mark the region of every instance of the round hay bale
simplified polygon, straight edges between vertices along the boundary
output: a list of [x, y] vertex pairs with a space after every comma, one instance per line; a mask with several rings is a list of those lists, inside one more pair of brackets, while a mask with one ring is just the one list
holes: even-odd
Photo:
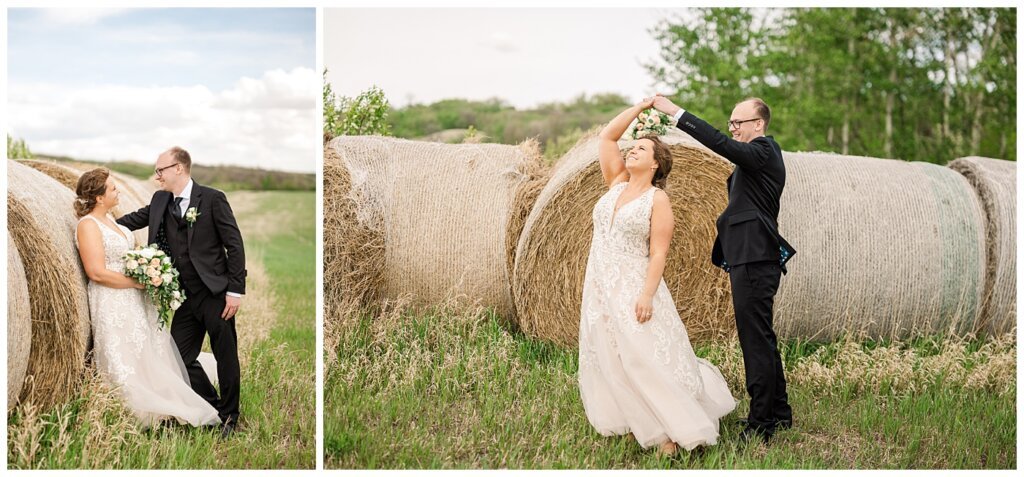
[[[568, 346], [577, 346], [583, 281], [592, 237], [592, 208], [606, 190], [598, 160], [598, 140], [592, 131], [583, 137], [554, 167], [526, 220], [517, 245], [514, 264], [513, 285], [519, 326], [527, 334]], [[734, 332], [735, 327], [730, 299], [728, 276], [712, 264], [709, 259], [715, 235], [715, 220], [727, 203], [725, 183], [732, 166], [683, 133], [674, 131], [662, 138], [671, 148], [674, 164], [666, 189], [672, 203], [675, 227], [664, 276], [682, 320], [692, 340], [701, 341], [723, 337]], [[624, 154], [636, 141], [624, 140], [618, 143]]]
[[1016, 191], [1017, 162], [979, 157], [965, 157], [950, 162], [948, 167], [962, 174], [975, 190], [982, 204], [985, 213], [987, 258], [984, 299], [982, 306], [979, 330], [998, 335], [1012, 330], [1016, 323]]
[[[151, 197], [156, 188], [147, 186], [144, 182], [126, 175], [111, 171], [118, 188], [121, 192], [119, 205], [110, 211], [116, 219], [127, 213], [133, 212], [149, 203]], [[24, 160], [20, 162], [37, 170], [56, 180], [70, 189], [73, 194], [76, 190], [78, 181], [83, 173], [99, 167], [75, 163], [60, 163], [52, 161], [38, 160]], [[133, 232], [138, 244], [145, 244], [148, 239], [148, 231], [146, 227]]]
[[30, 357], [31, 341], [31, 313], [28, 284], [23, 263], [12, 235], [8, 231], [7, 244], [7, 302], [8, 306], [7, 321], [8, 356], [7, 373], [7, 395], [8, 409], [12, 408], [18, 403]]
[[[515, 255], [519, 240], [527, 218], [544, 186], [550, 178], [551, 169], [544, 164], [537, 140], [532, 139], [523, 143], [523, 147], [531, 149], [531, 157], [522, 168], [525, 178], [516, 189], [509, 210], [506, 232], [505, 248], [506, 254], [506, 267], [509, 278], [513, 276]], [[518, 320], [513, 316], [509, 323], [516, 326]]]
[[358, 220], [357, 211], [363, 200], [359, 191], [353, 191], [350, 173], [335, 150], [325, 144], [323, 171], [323, 260], [324, 318], [328, 326], [347, 316], [354, 310], [370, 306], [379, 298], [383, 286], [384, 266], [384, 239], [381, 233]]
[[958, 173], [933, 164], [816, 153], [784, 153], [788, 180], [782, 198], [779, 223], [780, 233], [799, 251], [788, 263], [789, 274], [783, 278], [775, 305], [775, 329], [780, 336], [827, 341], [845, 334], [875, 338], [903, 338], [928, 334], [969, 333], [976, 329], [984, 286], [985, 240], [982, 206], [966, 180]]
[[74, 194], [61, 184], [28, 166], [8, 160], [8, 227], [24, 263], [30, 298], [32, 321], [32, 341], [27, 373], [31, 378], [31, 385], [22, 390], [23, 399], [39, 403], [45, 408], [65, 401], [76, 393], [80, 384], [90, 337], [90, 325], [85, 276], [75, 245], [74, 237], [77, 221], [72, 205]]
[[[505, 249], [507, 218], [516, 188], [527, 178], [523, 171], [532, 152], [524, 147], [493, 144], [444, 144], [365, 136], [342, 136], [334, 139], [327, 144], [336, 153], [325, 156], [325, 172], [329, 161], [347, 170], [357, 221], [383, 236], [384, 252], [381, 298], [411, 296], [415, 304], [481, 305], [494, 308], [501, 316], [511, 316], [513, 308], [505, 259]], [[325, 190], [325, 196], [336, 196], [337, 192]]]

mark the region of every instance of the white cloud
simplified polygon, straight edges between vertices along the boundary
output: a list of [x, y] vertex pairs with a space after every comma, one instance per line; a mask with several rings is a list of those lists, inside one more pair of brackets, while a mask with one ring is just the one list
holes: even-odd
[[87, 25], [94, 24], [105, 18], [125, 12], [128, 9], [110, 8], [72, 8], [49, 8], [38, 10], [43, 13], [44, 19], [54, 23], [68, 25]]
[[214, 93], [204, 86], [168, 87], [105, 86], [77, 88], [42, 84], [25, 85], [12, 82], [9, 86], [10, 125], [13, 134], [26, 140], [33, 151], [89, 159], [154, 161], [158, 153], [175, 144], [188, 149], [197, 163], [210, 165], [227, 164], [313, 173], [320, 135], [316, 129], [316, 99], [320, 91], [318, 75], [310, 68], [297, 68], [290, 71], [269, 70], [259, 78], [240, 78], [231, 89]]

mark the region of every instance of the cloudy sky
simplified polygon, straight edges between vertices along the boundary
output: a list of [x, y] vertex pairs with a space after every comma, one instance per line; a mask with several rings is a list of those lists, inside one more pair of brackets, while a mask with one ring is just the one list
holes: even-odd
[[325, 9], [324, 59], [332, 86], [341, 95], [352, 96], [374, 85], [381, 86], [394, 106], [403, 106], [412, 102], [427, 103], [445, 98], [458, 97], [472, 99], [499, 97], [518, 107], [528, 107], [545, 102], [570, 100], [582, 93], [619, 93], [638, 100], [655, 90], [642, 63], [657, 58], [659, 46], [648, 31], [661, 18], [687, 12], [661, 8], [600, 9], [412, 9], [390, 10], [368, 9]]
[[315, 9], [177, 9], [8, 9], [8, 117], [12, 136], [24, 138], [34, 152], [88, 159], [154, 162], [158, 153], [176, 144], [189, 150], [197, 163], [238, 165], [301, 172], [313, 172], [320, 137], [316, 123], [320, 78], [316, 71]]

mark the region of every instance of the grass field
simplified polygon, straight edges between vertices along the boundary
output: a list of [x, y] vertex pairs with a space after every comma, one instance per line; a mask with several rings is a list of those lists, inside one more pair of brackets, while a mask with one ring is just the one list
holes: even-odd
[[240, 357], [242, 362], [241, 417], [239, 432], [227, 440], [221, 440], [218, 433], [185, 427], [138, 429], [111, 390], [95, 375], [87, 376], [85, 390], [79, 399], [57, 409], [41, 410], [25, 406], [8, 413], [8, 467], [13, 469], [42, 468], [315, 468], [315, 197], [313, 192], [237, 192], [229, 195], [245, 241], [249, 275], [247, 290], [237, 324]]
[[409, 312], [397, 307], [346, 321], [336, 331], [339, 345], [329, 357], [325, 387], [324, 443], [326, 468], [666, 468], [699, 469], [827, 468], [845, 469], [1016, 468], [1016, 345], [1012, 335], [990, 340], [919, 340], [909, 343], [840, 342], [818, 345], [788, 341], [782, 346], [796, 422], [794, 430], [780, 431], [769, 446], [740, 444], [738, 418], [746, 415], [748, 403], [743, 386], [742, 362], [737, 342], [698, 346], [697, 353], [719, 366], [740, 402], [737, 411], [724, 418], [718, 445], [668, 458], [640, 448], [632, 438], [599, 436], [586, 421], [576, 383], [577, 353], [506, 331], [489, 313]]

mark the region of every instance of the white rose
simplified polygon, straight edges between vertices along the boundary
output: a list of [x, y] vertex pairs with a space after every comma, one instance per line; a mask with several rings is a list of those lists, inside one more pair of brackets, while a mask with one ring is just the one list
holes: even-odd
[[138, 253], [147, 260], [153, 258], [155, 254], [154, 250], [150, 248], [144, 248]]
[[170, 304], [170, 306], [172, 310], [177, 310], [179, 307], [180, 309], [181, 304], [178, 300], [172, 300]]
[[181, 296], [180, 291], [177, 291], [177, 290], [173, 292], [172, 296], [174, 300], [180, 300]]
[[170, 258], [165, 256], [163, 259], [163, 263], [166, 264], [170, 264], [171, 262]]
[[172, 279], [173, 278], [171, 274], [169, 273], [165, 273], [161, 275], [162, 280], [167, 283], [169, 283]]

